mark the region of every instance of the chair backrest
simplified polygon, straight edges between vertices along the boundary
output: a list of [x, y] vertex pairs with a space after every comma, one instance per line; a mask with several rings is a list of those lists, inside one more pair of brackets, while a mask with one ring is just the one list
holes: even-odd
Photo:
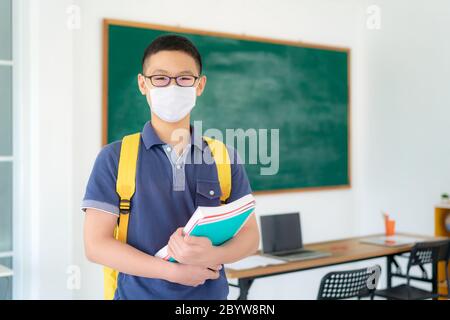
[[430, 263], [436, 263], [440, 261], [448, 259], [448, 254], [449, 240], [443, 240], [441, 241], [436, 241], [424, 242], [416, 243], [411, 250], [411, 252], [408, 264], [408, 269], [413, 266], [423, 266]]
[[381, 268], [379, 265], [375, 265], [367, 268], [345, 271], [331, 272], [327, 274], [322, 278], [317, 299], [320, 300], [333, 300], [342, 299], [359, 298], [369, 296], [372, 298], [376, 289], [381, 272]]
[[410, 271], [413, 266], [419, 266], [422, 272], [422, 279], [432, 280], [424, 267], [427, 264], [432, 264], [437, 265], [438, 261], [448, 260], [448, 256], [449, 240], [441, 240], [437, 241], [422, 242], [416, 243], [411, 250], [408, 262], [406, 275], [407, 285], [411, 284], [410, 283]]

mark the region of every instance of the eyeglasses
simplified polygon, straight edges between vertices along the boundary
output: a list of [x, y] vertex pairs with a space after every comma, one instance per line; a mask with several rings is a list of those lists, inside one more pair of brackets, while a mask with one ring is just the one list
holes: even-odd
[[164, 87], [168, 86], [171, 82], [171, 79], [175, 79], [175, 81], [178, 86], [185, 87], [192, 87], [199, 78], [198, 76], [188, 75], [183, 75], [175, 77], [172, 77], [164, 75], [159, 75], [145, 76], [144, 74], [144, 77], [150, 79], [151, 84], [156, 87]]

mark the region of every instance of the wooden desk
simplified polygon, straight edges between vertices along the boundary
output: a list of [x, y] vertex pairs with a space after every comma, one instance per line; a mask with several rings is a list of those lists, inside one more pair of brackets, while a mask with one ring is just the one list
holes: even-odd
[[[243, 300], [247, 299], [248, 292], [254, 280], [260, 278], [288, 273], [353, 262], [382, 257], [387, 257], [387, 266], [386, 275], [388, 280], [387, 284], [390, 288], [392, 276], [398, 276], [392, 272], [393, 257], [410, 251], [412, 244], [398, 247], [388, 247], [369, 244], [360, 242], [362, 239], [374, 236], [381, 236], [382, 234], [373, 235], [316, 243], [305, 245], [305, 249], [316, 250], [330, 252], [331, 256], [307, 260], [289, 262], [281, 264], [242, 270], [234, 270], [226, 267], [226, 274], [228, 279], [238, 279], [238, 285], [229, 284], [240, 288], [239, 300]], [[441, 240], [445, 238], [441, 237], [422, 236], [404, 233], [397, 233], [397, 235], [406, 236], [422, 239], [426, 241]], [[437, 271], [433, 269], [433, 285], [437, 285], [436, 276]]]

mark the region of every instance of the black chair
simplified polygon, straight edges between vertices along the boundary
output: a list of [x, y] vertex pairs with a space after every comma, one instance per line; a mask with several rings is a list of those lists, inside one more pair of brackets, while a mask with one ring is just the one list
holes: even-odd
[[[376, 291], [375, 295], [388, 299], [397, 300], [414, 300], [433, 299], [438, 298], [437, 288], [431, 291], [429, 291], [419, 288], [410, 285], [411, 277], [411, 269], [416, 266], [419, 267], [422, 273], [421, 277], [416, 277], [412, 278], [419, 281], [432, 282], [425, 269], [425, 265], [430, 264], [437, 266], [438, 261], [446, 261], [446, 267], [448, 268], [449, 240], [444, 240], [442, 241], [422, 242], [414, 245], [410, 252], [407, 267], [406, 274], [402, 274], [399, 264], [394, 260], [397, 270], [393, 275], [406, 278], [406, 283], [394, 287]], [[447, 283], [448, 285], [448, 270], [446, 273]]]
[[320, 300], [334, 300], [356, 298], [360, 299], [368, 296], [373, 299], [381, 272], [381, 268], [378, 264], [371, 267], [355, 270], [332, 272], [328, 273], [322, 278], [317, 299]]

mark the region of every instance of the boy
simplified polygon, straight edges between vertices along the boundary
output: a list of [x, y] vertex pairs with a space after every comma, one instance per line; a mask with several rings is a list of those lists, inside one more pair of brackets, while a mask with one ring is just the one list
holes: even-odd
[[[132, 199], [128, 230], [127, 243], [122, 243], [114, 238], [113, 231], [117, 224], [119, 197], [116, 191], [116, 183], [121, 141], [114, 142], [102, 148], [96, 160], [87, 186], [82, 208], [85, 212], [84, 238], [86, 255], [89, 260], [119, 270], [118, 285], [113, 299], [227, 299], [228, 285], [223, 264], [237, 261], [255, 252], [260, 244], [256, 220], [253, 214], [234, 238], [220, 246], [213, 246], [208, 238], [183, 235], [182, 230], [197, 206], [219, 206], [221, 192], [215, 165], [193, 160], [204, 159], [204, 153], [209, 151], [207, 144], [190, 125], [190, 113], [195, 104], [196, 97], [201, 96], [206, 84], [206, 76], [202, 74], [201, 56], [195, 46], [186, 38], [175, 35], [163, 35], [154, 40], [146, 49], [142, 61], [142, 74], [138, 75], [139, 92], [146, 96], [151, 112], [151, 121], [147, 122], [142, 131], [136, 170], [136, 190]], [[230, 196], [226, 202], [231, 202], [251, 192], [247, 176], [235, 150], [228, 147], [231, 160], [232, 187]], [[180, 263], [174, 263], [155, 257], [155, 253], [168, 243], [168, 253]]]

